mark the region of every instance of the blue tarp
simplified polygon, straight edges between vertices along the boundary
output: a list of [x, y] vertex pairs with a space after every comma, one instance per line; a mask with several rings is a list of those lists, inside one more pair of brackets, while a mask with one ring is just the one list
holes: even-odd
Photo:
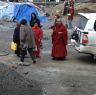
[[24, 18], [28, 21], [30, 21], [31, 17], [31, 14], [34, 12], [40, 20], [42, 22], [48, 22], [48, 18], [45, 16], [44, 15], [40, 16], [39, 13], [39, 9], [34, 6], [30, 4], [17, 4], [15, 5], [14, 14], [14, 18], [18, 21], [22, 21], [20, 20]]

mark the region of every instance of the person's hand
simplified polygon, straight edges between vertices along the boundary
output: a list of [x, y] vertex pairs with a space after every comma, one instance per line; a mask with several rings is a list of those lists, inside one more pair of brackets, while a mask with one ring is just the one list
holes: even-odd
[[36, 45], [33, 49], [33, 51], [37, 51], [37, 47]]
[[34, 50], [37, 51], [37, 47], [36, 46]]
[[42, 40], [38, 39], [39, 42]]
[[22, 42], [21, 42], [19, 47], [22, 48], [23, 48], [24, 43]]

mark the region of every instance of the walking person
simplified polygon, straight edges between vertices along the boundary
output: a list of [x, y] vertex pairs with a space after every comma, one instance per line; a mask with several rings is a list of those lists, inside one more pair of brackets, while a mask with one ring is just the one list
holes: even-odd
[[68, 38], [67, 35], [67, 29], [62, 22], [60, 18], [58, 19], [57, 19], [56, 23], [53, 28], [52, 39], [52, 51], [51, 55], [53, 59], [61, 60], [66, 58], [67, 55], [67, 51], [66, 47]]
[[35, 37], [35, 41], [37, 49], [37, 50], [34, 51], [35, 56], [38, 58], [40, 57], [40, 44], [42, 39], [42, 35], [43, 31], [42, 30], [39, 26], [38, 23], [35, 23], [33, 27], [32, 28], [33, 33], [34, 31]]
[[25, 56], [25, 53], [27, 49], [32, 59], [34, 64], [36, 63], [35, 54], [34, 56], [33, 52], [35, 48], [36, 47], [35, 42], [34, 34], [30, 26], [26, 24], [28, 23], [27, 22], [26, 19], [22, 19], [21, 21], [20, 34], [20, 43], [21, 51], [21, 55], [20, 59], [22, 64], [23, 64]]
[[68, 23], [68, 28], [71, 29], [73, 28], [72, 21], [73, 21], [74, 13], [74, 8], [71, 6], [70, 5], [69, 12], [67, 15], [68, 15], [68, 21], [67, 19]]
[[69, 3], [68, 0], [65, 0], [64, 3], [64, 8], [63, 15], [66, 15], [68, 12]]
[[13, 42], [17, 44], [17, 50], [15, 50], [15, 53], [19, 58], [20, 54], [20, 23], [17, 22], [16, 27], [14, 30], [13, 38]]

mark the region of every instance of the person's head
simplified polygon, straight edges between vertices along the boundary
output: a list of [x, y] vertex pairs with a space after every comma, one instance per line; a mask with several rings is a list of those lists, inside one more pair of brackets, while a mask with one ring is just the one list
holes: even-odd
[[34, 27], [38, 27], [38, 23], [36, 23], [35, 22]]
[[56, 24], [61, 24], [62, 22], [60, 18], [59, 17], [56, 21]]
[[20, 23], [23, 25], [26, 25], [27, 24], [27, 20], [26, 19], [22, 19]]
[[55, 19], [57, 19], [61, 17], [59, 15], [55, 15]]
[[55, 16], [56, 15], [60, 17], [61, 13], [60, 15], [60, 10], [56, 10]]
[[31, 15], [31, 19], [37, 19], [37, 17], [35, 13], [32, 13]]

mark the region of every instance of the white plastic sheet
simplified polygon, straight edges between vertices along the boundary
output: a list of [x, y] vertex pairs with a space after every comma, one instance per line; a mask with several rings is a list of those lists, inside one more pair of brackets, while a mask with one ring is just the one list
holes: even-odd
[[10, 21], [13, 20], [14, 12], [14, 8], [15, 4], [10, 2], [9, 3], [5, 3], [0, 1], [0, 20], [6, 20]]

